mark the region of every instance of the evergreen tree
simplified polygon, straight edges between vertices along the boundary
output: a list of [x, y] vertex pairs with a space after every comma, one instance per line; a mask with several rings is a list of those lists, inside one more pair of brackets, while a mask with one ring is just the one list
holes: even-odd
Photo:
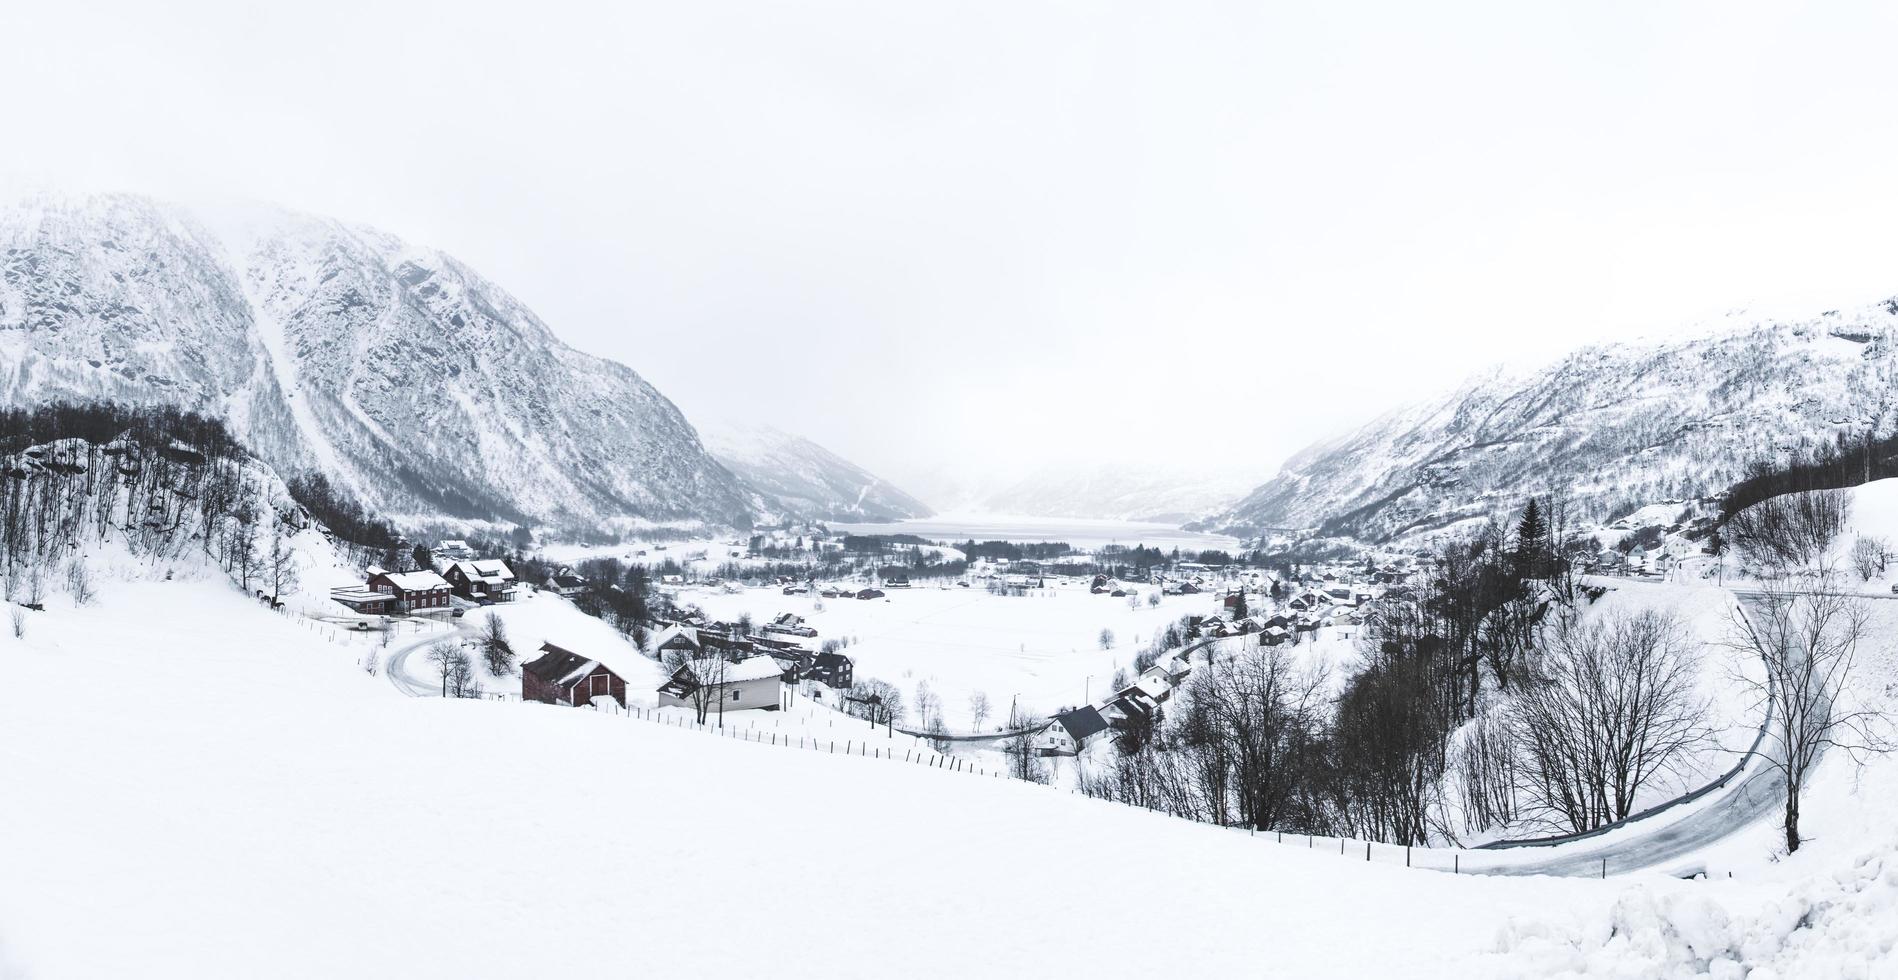
[[1516, 544], [1515, 555], [1518, 574], [1524, 578], [1540, 577], [1546, 574], [1549, 556], [1549, 529], [1538, 500], [1532, 497], [1527, 503], [1516, 530]]

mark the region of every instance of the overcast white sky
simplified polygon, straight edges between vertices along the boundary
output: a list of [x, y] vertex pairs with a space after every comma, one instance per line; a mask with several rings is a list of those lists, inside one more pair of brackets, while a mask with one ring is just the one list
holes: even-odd
[[960, 2], [79, 4], [0, 1], [0, 178], [183, 197], [248, 196], [368, 223], [457, 254], [527, 301], [570, 344], [631, 364], [692, 414], [757, 418], [809, 436], [897, 480], [935, 470], [995, 474], [1039, 458], [1220, 458], [1255, 462], [1262, 477], [1304, 443], [1446, 386], [1487, 361], [1547, 359], [1581, 343], [1670, 331], [1734, 308], [1795, 311], [1854, 305], [1898, 292], [1897, 4], [1705, 3], [1104, 3]]

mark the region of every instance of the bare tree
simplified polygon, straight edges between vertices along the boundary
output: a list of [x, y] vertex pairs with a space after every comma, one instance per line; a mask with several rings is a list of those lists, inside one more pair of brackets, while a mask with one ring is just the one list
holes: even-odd
[[1023, 711], [1017, 703], [1012, 704], [1005, 723], [1005, 730], [1016, 733], [1004, 741], [1003, 750], [1008, 761], [1010, 774], [1015, 778], [1030, 782], [1045, 783], [1049, 778], [1046, 769], [1039, 756], [1035, 741], [1037, 731], [1032, 729], [1034, 720], [1031, 712]]
[[1675, 771], [1688, 751], [1706, 737], [1707, 702], [1697, 696], [1698, 658], [1680, 622], [1669, 614], [1648, 611], [1589, 619], [1564, 615], [1548, 632], [1534, 678], [1519, 686], [1508, 713], [1512, 736], [1521, 753], [1522, 786], [1530, 807], [1558, 818], [1578, 833], [1627, 817], [1640, 790], [1662, 774]]
[[931, 719], [940, 714], [941, 700], [926, 680], [920, 680], [915, 689], [914, 704], [918, 722], [927, 728]]
[[1850, 497], [1842, 490], [1825, 490], [1785, 494], [1769, 498], [1733, 515], [1727, 522], [1725, 536], [1747, 559], [1764, 568], [1780, 571], [1816, 567], [1823, 562], [1832, 543], [1845, 528], [1850, 509]]
[[1109, 649], [1114, 645], [1115, 639], [1115, 633], [1109, 628], [1103, 628], [1100, 632], [1098, 638], [1098, 642], [1100, 649], [1105, 650]]
[[1480, 711], [1474, 719], [1459, 730], [1455, 738], [1452, 767], [1463, 813], [1465, 830], [1478, 831], [1512, 822], [1516, 818], [1519, 776], [1514, 745], [1507, 721], [1500, 710], [1493, 708]]
[[697, 722], [704, 725], [716, 705], [722, 717], [723, 701], [728, 684], [730, 663], [721, 656], [711, 655], [691, 657], [675, 652], [668, 655], [667, 666], [672, 669], [674, 678], [686, 691], [686, 702], [691, 705]]
[[1851, 553], [1852, 567], [1863, 581], [1869, 582], [1872, 578], [1885, 572], [1888, 566], [1888, 543], [1884, 538], [1859, 536], [1854, 541]]
[[68, 566], [66, 577], [67, 589], [76, 606], [84, 606], [90, 604], [96, 596], [96, 590], [93, 584], [88, 567], [82, 558], [75, 557]]
[[974, 730], [979, 731], [985, 723], [991, 711], [991, 707], [988, 697], [985, 692], [977, 691], [970, 695], [969, 703], [971, 716]]
[[490, 611], [485, 617], [480, 638], [481, 649], [486, 668], [492, 677], [512, 676], [516, 657], [507, 636], [505, 625], [498, 615]]
[[455, 696], [460, 696], [459, 689], [464, 681], [463, 672], [468, 666], [469, 659], [457, 640], [444, 640], [431, 645], [426, 661], [437, 671], [441, 681], [441, 697], [449, 697], [452, 686], [456, 691]]
[[903, 720], [907, 711], [901, 691], [892, 684], [875, 678], [856, 681], [844, 702], [844, 710], [853, 716], [867, 720], [873, 725], [893, 726], [896, 721]]
[[1763, 760], [1782, 775], [1785, 791], [1783, 831], [1789, 853], [1800, 847], [1801, 797], [1812, 769], [1826, 750], [1836, 748], [1859, 760], [1865, 753], [1887, 749], [1877, 712], [1844, 704], [1860, 641], [1866, 630], [1868, 612], [1864, 601], [1827, 589], [1801, 593], [1775, 586], [1769, 588], [1733, 616], [1733, 644], [1764, 663], [1764, 679], [1744, 678], [1760, 696], [1771, 714]]
[[273, 604], [279, 602], [284, 594], [292, 592], [297, 588], [300, 578], [296, 552], [288, 543], [283, 533], [281, 521], [273, 521], [272, 533], [264, 558], [262, 572], [270, 589]]
[[447, 680], [449, 693], [458, 698], [478, 698], [483, 693], [476, 679], [476, 670], [472, 659], [463, 651], [458, 651], [458, 656], [453, 660]]
[[13, 636], [17, 639], [22, 639], [25, 633], [26, 619], [26, 609], [16, 605], [10, 608], [10, 619]]

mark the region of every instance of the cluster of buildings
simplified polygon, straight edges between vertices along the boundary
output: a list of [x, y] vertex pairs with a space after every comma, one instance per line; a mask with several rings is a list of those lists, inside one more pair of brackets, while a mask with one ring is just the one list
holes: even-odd
[[354, 611], [362, 614], [401, 615], [448, 611], [453, 607], [452, 596], [471, 604], [488, 605], [513, 601], [520, 591], [514, 573], [504, 559], [451, 559], [443, 557], [436, 560], [436, 569], [391, 571], [373, 565], [368, 568], [364, 585], [332, 589], [330, 598]]
[[1145, 670], [1126, 687], [1097, 702], [1061, 712], [1036, 736], [1035, 747], [1044, 756], [1077, 755], [1094, 737], [1110, 730], [1116, 721], [1154, 720], [1161, 707], [1190, 676], [1191, 667], [1182, 650], [1164, 658]]

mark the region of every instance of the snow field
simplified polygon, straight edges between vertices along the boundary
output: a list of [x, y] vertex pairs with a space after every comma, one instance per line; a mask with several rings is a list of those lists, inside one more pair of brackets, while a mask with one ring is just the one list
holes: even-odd
[[[910, 708], [909, 724], [922, 724], [914, 711], [918, 686], [924, 682], [941, 701], [946, 726], [953, 731], [974, 731], [969, 698], [978, 691], [987, 694], [991, 708], [983, 728], [994, 728], [1006, 719], [1012, 699], [1041, 716], [1106, 695], [1116, 669], [1132, 671], [1133, 661], [1159, 631], [1188, 613], [1213, 614], [1218, 598], [1208, 595], [1166, 596], [1157, 608], [1146, 605], [1147, 585], [1132, 609], [1126, 599], [1090, 594], [1084, 584], [1068, 584], [1018, 596], [998, 596], [976, 587], [892, 589], [884, 600], [832, 599], [783, 595], [777, 589], [750, 589], [735, 593], [701, 589], [684, 591], [679, 601], [698, 605], [712, 618], [729, 622], [748, 612], [760, 624], [785, 611], [802, 616], [820, 633], [817, 641], [848, 637], [852, 642], [843, 652], [854, 659], [857, 679], [877, 678], [899, 686]], [[1098, 638], [1103, 627], [1114, 632], [1114, 646], [1102, 651]]]
[[[54, 609], [35, 618], [25, 641], [0, 640], [14, 682], [0, 689], [0, 769], [11, 792], [0, 818], [0, 919], [10, 959], [36, 978], [111, 976], [540, 976], [570, 971], [667, 975], [764, 969], [783, 977], [870, 976], [958, 977], [1063, 971], [1082, 961], [1094, 975], [1461, 975], [1514, 909], [1566, 906], [1605, 916], [1616, 889], [1583, 881], [1462, 879], [1340, 860], [1014, 782], [766, 747], [584, 710], [528, 704], [409, 698], [355, 668], [348, 652], [211, 584], [152, 584], [118, 587], [82, 615]], [[84, 699], [55, 696], [77, 677], [113, 678]], [[1119, 870], [1130, 858], [1140, 871], [1136, 890], [1118, 899]], [[1196, 901], [1163, 914], [1138, 895]]]

